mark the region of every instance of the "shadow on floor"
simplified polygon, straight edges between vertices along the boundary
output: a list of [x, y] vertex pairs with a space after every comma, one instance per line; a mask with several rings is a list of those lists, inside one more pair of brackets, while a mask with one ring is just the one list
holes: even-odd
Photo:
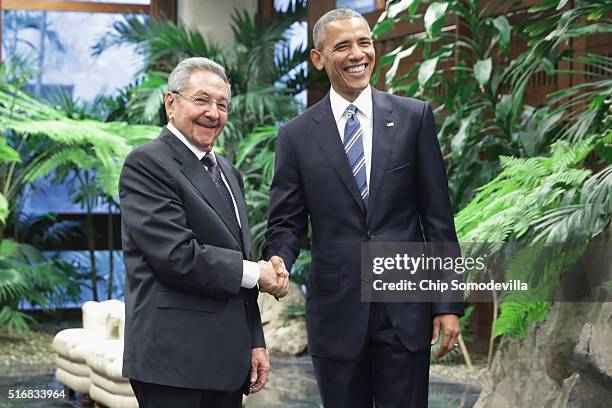
[[[307, 408], [322, 407], [319, 396], [310, 358], [282, 359], [272, 359], [272, 373], [265, 389], [259, 393], [248, 398], [248, 408], [295, 408], [300, 407]], [[43, 408], [73, 408], [81, 406], [79, 401], [70, 400], [66, 398], [50, 399], [8, 399], [9, 390], [47, 390], [51, 389], [60, 391], [64, 388], [55, 380], [51, 368], [47, 366], [34, 370], [22, 370], [23, 375], [13, 376], [6, 376], [0, 368], [0, 408], [20, 408], [24, 407]], [[480, 388], [467, 384], [447, 381], [433, 376], [430, 380], [429, 399], [429, 408], [469, 408], [473, 406], [477, 399], [480, 392]]]

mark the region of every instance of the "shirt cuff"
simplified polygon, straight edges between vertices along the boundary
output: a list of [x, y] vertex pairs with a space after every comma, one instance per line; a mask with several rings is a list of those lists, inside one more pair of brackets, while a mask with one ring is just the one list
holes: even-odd
[[241, 287], [248, 288], [248, 289], [252, 288], [256, 285], [259, 280], [260, 276], [259, 265], [255, 262], [243, 260], [243, 274], [242, 278]]

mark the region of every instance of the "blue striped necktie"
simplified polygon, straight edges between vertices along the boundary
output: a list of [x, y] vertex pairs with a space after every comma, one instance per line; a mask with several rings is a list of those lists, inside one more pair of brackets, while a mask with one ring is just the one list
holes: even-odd
[[368, 197], [368, 187], [366, 177], [366, 172], [364, 151], [362, 137], [363, 131], [356, 116], [358, 109], [351, 103], [347, 108], [348, 119], [345, 128], [343, 142], [345, 151], [353, 174], [356, 180], [365, 208], [367, 209]]

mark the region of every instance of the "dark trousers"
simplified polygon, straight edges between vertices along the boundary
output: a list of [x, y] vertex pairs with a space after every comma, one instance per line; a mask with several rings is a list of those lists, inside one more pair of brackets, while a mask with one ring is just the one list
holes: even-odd
[[325, 408], [397, 408], [426, 408], [428, 404], [430, 348], [417, 352], [412, 352], [404, 347], [397, 336], [391, 323], [384, 303], [371, 303], [367, 342], [356, 358], [349, 360], [338, 360], [316, 357], [312, 358], [319, 389]]
[[130, 379], [131, 384], [139, 404], [139, 408], [240, 408], [242, 404], [242, 394], [240, 390], [233, 392], [227, 392], [203, 390], [191, 389], [161, 385], [142, 382]]

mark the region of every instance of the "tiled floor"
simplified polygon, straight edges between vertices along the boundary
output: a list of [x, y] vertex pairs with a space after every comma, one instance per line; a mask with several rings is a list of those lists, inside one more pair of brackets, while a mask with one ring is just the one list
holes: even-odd
[[[259, 393], [248, 398], [248, 408], [295, 408], [299, 407], [308, 408], [321, 407], [321, 404], [310, 358], [300, 359], [272, 359], [272, 373], [265, 389]], [[80, 407], [79, 402], [66, 399], [42, 399], [36, 400], [8, 399], [8, 390], [13, 389], [45, 390], [52, 389], [63, 390], [62, 386], [56, 382], [51, 372], [45, 367], [42, 372], [33, 371], [19, 376], [6, 376], [0, 369], [0, 408], [21, 408], [25, 407], [46, 408], [67, 408]], [[430, 381], [429, 400], [429, 408], [451, 408], [461, 407], [468, 408], [473, 406], [478, 396], [480, 390], [471, 385], [445, 381], [441, 379], [432, 377]]]

